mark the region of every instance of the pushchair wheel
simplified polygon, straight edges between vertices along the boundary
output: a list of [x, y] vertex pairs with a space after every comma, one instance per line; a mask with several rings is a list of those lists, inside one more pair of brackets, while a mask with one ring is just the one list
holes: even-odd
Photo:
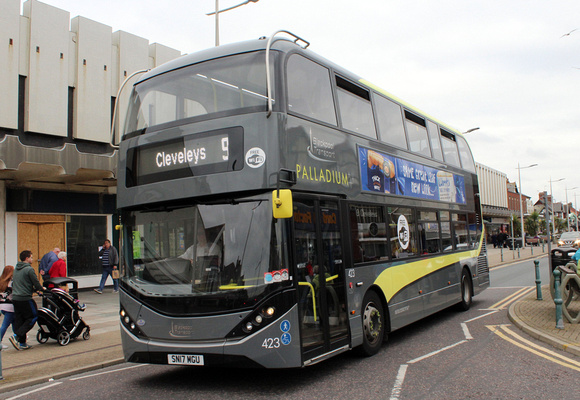
[[69, 344], [71, 338], [69, 333], [65, 331], [61, 331], [58, 335], [57, 340], [60, 346], [65, 346], [68, 344]]
[[90, 338], [90, 332], [88, 329], [83, 332], [82, 336], [84, 340], [89, 340]]
[[44, 334], [42, 330], [39, 330], [37, 333], [36, 337], [37, 341], [41, 344], [43, 344], [47, 342], [49, 338], [49, 335], [45, 334]]

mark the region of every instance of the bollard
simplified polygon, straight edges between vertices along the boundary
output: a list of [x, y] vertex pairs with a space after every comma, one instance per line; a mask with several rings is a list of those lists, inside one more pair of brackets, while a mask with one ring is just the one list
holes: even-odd
[[554, 302], [556, 306], [556, 329], [564, 329], [562, 310], [563, 301], [561, 297], [560, 290], [560, 277], [561, 273], [559, 269], [556, 268], [553, 272], [554, 278]]
[[535, 279], [536, 284], [537, 300], [543, 300], [542, 296], [541, 283], [540, 271], [539, 266], [540, 262], [537, 260], [534, 261], [535, 266], [535, 270], [536, 280]]
[[520, 249], [518, 246], [518, 259], [520, 259]]
[[501, 262], [505, 261], [504, 260], [503, 253], [503, 246], [500, 248], [501, 252]]
[[533, 257], [533, 247], [535, 246], [532, 245], [530, 246], [531, 250], [531, 254]]

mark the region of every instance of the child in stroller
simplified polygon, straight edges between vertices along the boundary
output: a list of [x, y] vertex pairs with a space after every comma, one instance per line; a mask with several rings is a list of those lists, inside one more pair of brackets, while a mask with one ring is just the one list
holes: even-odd
[[84, 311], [86, 307], [68, 293], [60, 288], [54, 288], [41, 293], [46, 301], [46, 306], [39, 309], [37, 322], [40, 328], [37, 334], [37, 341], [42, 344], [47, 342], [49, 338], [57, 340], [60, 345], [64, 346], [77, 337], [82, 333], [83, 339], [88, 340], [90, 337], [90, 327], [84, 322], [80, 316], [79, 311]]

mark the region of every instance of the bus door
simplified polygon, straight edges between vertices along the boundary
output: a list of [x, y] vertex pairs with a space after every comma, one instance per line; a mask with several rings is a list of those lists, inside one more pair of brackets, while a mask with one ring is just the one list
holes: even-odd
[[346, 307], [345, 285], [343, 255], [344, 248], [341, 234], [339, 202], [335, 201], [294, 197], [294, 257], [297, 269], [299, 305], [303, 359], [308, 360], [346, 345], [348, 341], [348, 321]]

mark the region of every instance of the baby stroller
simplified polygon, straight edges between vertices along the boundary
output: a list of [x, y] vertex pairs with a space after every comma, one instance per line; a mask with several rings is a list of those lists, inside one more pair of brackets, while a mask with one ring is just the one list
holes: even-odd
[[90, 327], [84, 322], [80, 316], [79, 311], [83, 311], [87, 308], [68, 293], [60, 288], [53, 288], [42, 293], [46, 305], [38, 310], [38, 318], [37, 322], [40, 328], [37, 334], [37, 341], [42, 344], [47, 342], [49, 338], [56, 339], [61, 346], [65, 346], [73, 339], [77, 338], [81, 333], [84, 340], [90, 339]]

